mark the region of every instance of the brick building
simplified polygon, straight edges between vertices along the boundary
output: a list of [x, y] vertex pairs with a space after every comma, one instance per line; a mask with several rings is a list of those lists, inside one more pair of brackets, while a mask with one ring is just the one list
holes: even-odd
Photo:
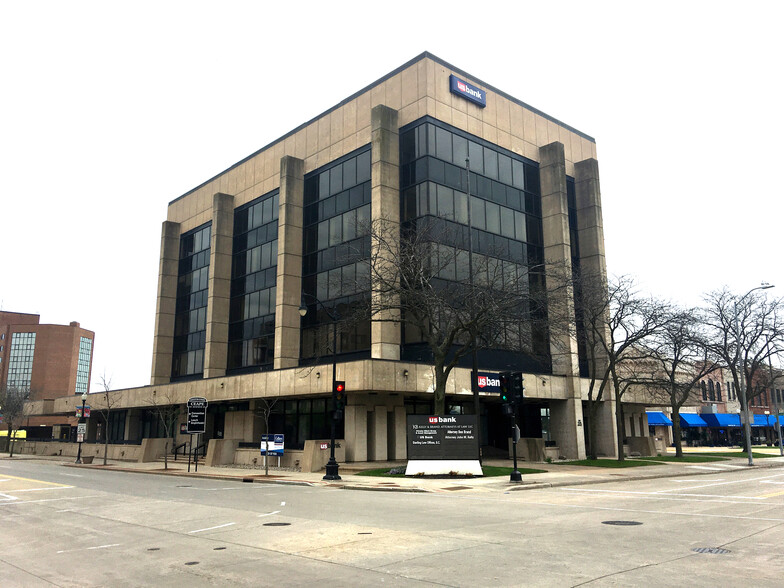
[[[79, 322], [72, 322], [68, 325], [40, 324], [40, 315], [0, 311], [0, 388], [27, 391], [31, 401], [53, 400], [66, 395], [80, 395], [84, 392], [89, 392], [91, 374], [94, 333], [80, 327]], [[33, 417], [26, 418], [24, 423], [30, 435], [41, 437], [51, 436], [53, 425], [68, 425], [70, 421], [61, 417]]]

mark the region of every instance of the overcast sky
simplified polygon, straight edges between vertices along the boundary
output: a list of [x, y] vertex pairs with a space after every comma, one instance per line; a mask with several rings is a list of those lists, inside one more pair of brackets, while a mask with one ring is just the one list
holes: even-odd
[[96, 391], [102, 373], [118, 388], [149, 384], [161, 229], [170, 201], [379, 78], [425, 50], [597, 139], [608, 268], [611, 273], [635, 275], [645, 290], [684, 304], [698, 304], [703, 293], [726, 285], [741, 294], [765, 280], [779, 286], [769, 292], [784, 296], [784, 280], [778, 236], [782, 210], [781, 168], [784, 157], [784, 126], [782, 115], [783, 2], [421, 2], [173, 2], [88, 2], [74, 0], [0, 3], [0, 191], [0, 309], [40, 314], [42, 323], [77, 322], [96, 333], [92, 385]]

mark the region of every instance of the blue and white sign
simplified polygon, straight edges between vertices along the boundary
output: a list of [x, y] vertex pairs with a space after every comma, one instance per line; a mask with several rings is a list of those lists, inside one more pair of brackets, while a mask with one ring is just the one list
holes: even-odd
[[277, 455], [279, 456], [284, 454], [284, 434], [270, 434], [266, 435], [262, 435], [260, 447], [261, 455]]
[[450, 91], [454, 94], [458, 95], [466, 99], [483, 108], [486, 107], [486, 92], [477, 87], [458, 78], [453, 73], [450, 77]]

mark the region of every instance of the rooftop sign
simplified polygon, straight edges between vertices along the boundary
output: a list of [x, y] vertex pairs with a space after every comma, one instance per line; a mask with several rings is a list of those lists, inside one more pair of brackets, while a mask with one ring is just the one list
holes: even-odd
[[483, 108], [486, 107], [486, 92], [483, 90], [458, 78], [453, 73], [450, 77], [450, 91], [454, 94], [458, 95], [475, 104]]

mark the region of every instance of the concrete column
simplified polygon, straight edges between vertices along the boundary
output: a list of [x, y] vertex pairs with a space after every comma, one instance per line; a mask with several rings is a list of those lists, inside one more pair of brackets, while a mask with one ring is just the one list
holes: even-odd
[[299, 308], [301, 303], [302, 281], [303, 225], [304, 184], [304, 161], [290, 156], [284, 156], [281, 160], [279, 203], [277, 277], [275, 331], [274, 369], [280, 369], [298, 366], [300, 354], [300, 321]]
[[[374, 230], [385, 233], [385, 239], [394, 243], [399, 240], [400, 206], [399, 171], [399, 145], [398, 112], [383, 105], [378, 105], [371, 110], [371, 217]], [[386, 311], [377, 315], [371, 326], [371, 357], [375, 359], [400, 360], [401, 331], [398, 312]], [[382, 293], [373, 290], [372, 295], [373, 302], [382, 302]], [[377, 242], [371, 243], [374, 256], [378, 254]], [[390, 253], [385, 250], [381, 255], [381, 264]]]
[[368, 460], [367, 416], [368, 411], [368, 407], [364, 405], [346, 405], [344, 413], [344, 436], [346, 443], [346, 462], [363, 462]]
[[162, 226], [161, 246], [156, 311], [151, 378], [151, 385], [168, 383], [171, 377], [178, 274], [179, 263], [180, 223], [165, 221]]
[[[566, 400], [555, 400], [550, 402], [550, 419], [551, 435], [558, 445], [560, 454], [568, 459], [585, 459], [586, 455], [585, 446], [585, 420], [583, 416], [582, 403], [578, 398], [570, 398]], [[579, 388], [579, 382], [575, 382], [575, 386]]]
[[213, 198], [213, 204], [207, 310], [206, 342], [203, 374], [205, 378], [225, 376], [228, 357], [228, 333], [231, 283], [234, 213], [234, 196], [216, 192]]
[[617, 424], [615, 412], [615, 401], [604, 401], [598, 403], [598, 407], [596, 416], [597, 420], [596, 439], [597, 455], [617, 458]]
[[388, 458], [388, 410], [386, 406], [375, 406], [372, 412], [372, 418], [374, 423], [373, 430], [373, 437], [370, 441], [370, 445], [368, 459], [370, 461], [386, 461]]
[[[544, 253], [548, 281], [556, 283], [571, 278], [571, 251], [566, 183], [564, 148], [562, 143], [554, 142], [540, 148], [540, 172]], [[574, 312], [574, 303], [572, 289], [555, 288], [556, 294], [550, 295], [548, 301], [548, 309], [551, 314], [550, 331], [550, 349], [553, 365], [553, 375], [576, 376], [579, 372], [577, 342], [568, 325], [573, 322]]]
[[603, 277], [606, 283], [606, 267], [598, 165], [597, 159], [589, 159], [575, 163], [575, 189], [578, 223], [578, 237], [580, 248], [580, 261], [583, 272], [589, 272]]
[[387, 459], [396, 460], [401, 460], [407, 458], [406, 429], [406, 411], [404, 406], [396, 406], [394, 409], [392, 425], [393, 437], [390, 441], [390, 453]]
[[141, 409], [129, 409], [126, 414], [126, 418], [124, 440], [129, 441], [138, 439], [140, 435], [141, 417]]

